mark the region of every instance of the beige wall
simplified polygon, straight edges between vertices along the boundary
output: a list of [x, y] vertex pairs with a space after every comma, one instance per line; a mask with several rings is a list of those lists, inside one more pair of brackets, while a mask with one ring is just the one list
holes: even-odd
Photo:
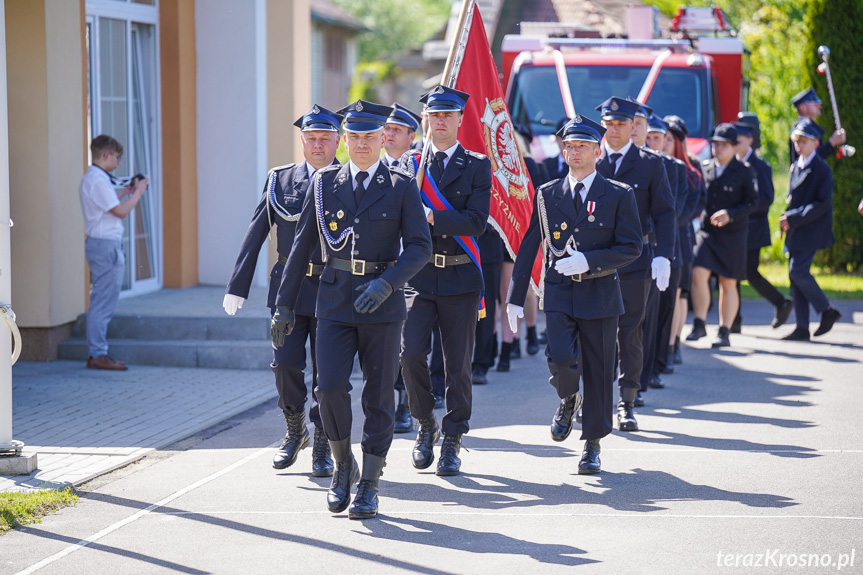
[[161, 0], [159, 4], [162, 108], [163, 188], [163, 285], [175, 289], [189, 287], [198, 284], [198, 267], [197, 263], [198, 239], [196, 105], [195, 0]]
[[83, 225], [77, 189], [85, 168], [81, 159], [86, 157], [84, 127], [85, 91], [82, 51], [83, 19], [82, 0], [7, 0], [5, 4], [7, 43], [10, 185], [11, 216], [15, 223], [11, 239], [12, 263], [12, 294], [19, 325], [25, 328], [50, 328], [73, 321], [84, 307], [84, 272]]

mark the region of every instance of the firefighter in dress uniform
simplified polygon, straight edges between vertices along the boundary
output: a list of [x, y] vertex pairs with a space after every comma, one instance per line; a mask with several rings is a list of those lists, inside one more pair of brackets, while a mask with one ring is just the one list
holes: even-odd
[[[345, 142], [351, 162], [319, 170], [311, 182], [304, 201], [296, 235], [276, 299], [277, 310], [271, 328], [274, 344], [280, 346], [294, 326], [296, 299], [312, 253], [322, 253], [324, 262], [316, 304], [318, 377], [317, 393], [323, 426], [331, 448], [336, 467], [327, 497], [329, 511], [339, 513], [350, 505], [350, 519], [374, 518], [378, 508], [378, 483], [393, 436], [394, 410], [393, 388], [398, 372], [398, 351], [402, 324], [407, 315], [403, 286], [428, 260], [431, 253], [431, 242], [415, 180], [403, 170], [385, 167], [380, 160], [384, 123], [392, 111], [390, 107], [358, 100], [338, 112], [344, 114]], [[362, 402], [364, 418], [361, 446], [363, 455], [361, 472], [351, 450], [351, 374], [356, 353], [362, 370]], [[357, 494], [351, 505], [351, 485], [359, 480]]]

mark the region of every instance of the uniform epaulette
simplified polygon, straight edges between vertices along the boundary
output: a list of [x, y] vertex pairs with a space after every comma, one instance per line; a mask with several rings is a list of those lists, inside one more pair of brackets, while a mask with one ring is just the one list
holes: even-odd
[[331, 164], [327, 166], [316, 171], [318, 172], [315, 173], [321, 173], [321, 174], [330, 172], [331, 171], [337, 170], [343, 167], [343, 165], [341, 164]]
[[389, 168], [391, 172], [410, 178], [414, 177], [409, 171], [399, 166], [392, 166]]
[[545, 183], [538, 188], [537, 191], [543, 190], [552, 186], [561, 180], [562, 179], [558, 178]]
[[703, 160], [702, 163], [703, 166], [707, 166], [709, 165], [711, 161], [710, 159], [705, 159], [707, 160]]
[[296, 163], [291, 163], [280, 166], [272, 167], [269, 172], [273, 172], [273, 173], [282, 171], [293, 167], [297, 165]]
[[485, 155], [471, 150], [465, 149], [466, 154], [470, 155], [480, 160], [488, 159], [486, 155]]
[[629, 185], [623, 182], [611, 179], [607, 179], [607, 182], [618, 187], [620, 187], [629, 190], [633, 190], [633, 188]]
[[646, 147], [639, 148], [642, 150], [650, 153], [657, 156], [662, 157], [663, 157], [663, 153], [659, 151], [645, 146]]

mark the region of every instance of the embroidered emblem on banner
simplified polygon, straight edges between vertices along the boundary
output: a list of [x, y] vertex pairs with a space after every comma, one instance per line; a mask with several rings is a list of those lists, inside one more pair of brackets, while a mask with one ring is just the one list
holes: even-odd
[[490, 102], [486, 99], [486, 107], [481, 119], [486, 142], [486, 148], [489, 152], [493, 174], [511, 197], [518, 199], [526, 199], [528, 194], [528, 182], [520, 155], [514, 139], [514, 132], [511, 121], [501, 98], [497, 98]]

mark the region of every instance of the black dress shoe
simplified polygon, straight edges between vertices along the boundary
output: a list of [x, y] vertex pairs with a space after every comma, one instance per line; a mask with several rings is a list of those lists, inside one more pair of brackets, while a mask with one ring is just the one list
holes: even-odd
[[687, 341], [696, 341], [707, 335], [706, 328], [704, 320], [698, 319], [697, 318], [693, 320], [693, 327], [691, 332], [686, 338]]
[[472, 371], [472, 384], [477, 385], [484, 385], [488, 383], [487, 375], [485, 370], [481, 368], [474, 368]]
[[635, 399], [633, 403], [634, 407], [643, 407], [646, 405], [645, 404], [641, 390], [637, 394]]
[[433, 414], [427, 418], [419, 420], [419, 429], [412, 455], [412, 463], [415, 468], [420, 469], [426, 469], [434, 462], [434, 453], [433, 448], [440, 436], [440, 430]]
[[287, 432], [285, 437], [280, 446], [274, 455], [272, 462], [272, 466], [276, 469], [283, 469], [291, 466], [295, 462], [300, 451], [305, 448], [310, 444], [310, 436], [306, 428], [304, 411], [301, 411], [297, 413], [284, 415], [287, 426]]
[[386, 465], [385, 458], [364, 453], [361, 477], [359, 481], [355, 498], [349, 509], [349, 519], [357, 520], [373, 518], [377, 515], [378, 505], [379, 477], [383, 474], [382, 469]]
[[648, 384], [649, 387], [655, 389], [664, 389], [666, 386], [662, 380], [660, 374], [654, 374], [650, 380]]
[[791, 341], [810, 341], [810, 335], [808, 330], [800, 327], [796, 327], [794, 331], [781, 339]]
[[682, 364], [682, 358], [680, 348], [680, 338], [676, 336], [675, 340], [673, 352], [673, 364]]
[[527, 354], [531, 356], [536, 355], [539, 351], [539, 345], [537, 336], [536, 327], [527, 327], [527, 341], [526, 348]]
[[581, 395], [578, 391], [577, 393], [566, 398], [562, 399], [554, 415], [551, 425], [551, 435], [553, 440], [559, 442], [564, 441], [570, 434], [572, 430], [572, 424], [573, 418], [576, 412], [582, 405], [582, 399]]
[[435, 401], [434, 409], [443, 409], [445, 406], [445, 400], [444, 396], [434, 395]]
[[582, 474], [587, 475], [600, 473], [601, 469], [600, 454], [600, 441], [597, 439], [593, 440], [586, 440], [581, 459], [578, 466], [578, 474]]
[[830, 331], [835, 323], [842, 317], [840, 312], [836, 309], [832, 307], [828, 307], [822, 314], [820, 324], [814, 333], [814, 336], [824, 335]]
[[351, 486], [359, 481], [360, 473], [359, 467], [351, 451], [350, 437], [340, 441], [331, 441], [330, 445], [336, 464], [330, 488], [327, 494], [327, 501], [328, 509], [333, 513], [339, 513], [347, 509], [350, 502], [350, 492]]
[[730, 347], [729, 331], [728, 327], [720, 326], [716, 337], [712, 342], [710, 347], [714, 348]]
[[458, 455], [460, 451], [461, 437], [460, 433], [455, 435], [444, 435], [439, 459], [436, 472], [437, 476], [454, 476], [459, 474], [461, 461]]
[[520, 338], [514, 338], [511, 344], [510, 359], [521, 359], [520, 342]]
[[734, 319], [730, 328], [730, 333], [739, 334], [741, 333], [742, 320], [741, 316], [737, 315]]
[[333, 475], [334, 469], [334, 465], [331, 456], [330, 447], [322, 428], [316, 426], [314, 434], [312, 457], [312, 476], [317, 477], [329, 477]]
[[621, 402], [617, 407], [617, 413], [618, 429], [621, 431], [637, 431], [639, 430], [637, 422], [634, 416], [633, 407], [635, 405]]
[[779, 327], [785, 323], [788, 320], [793, 309], [793, 304], [792, 300], [786, 298], [781, 305], [777, 307], [771, 325], [774, 329]]
[[413, 419], [408, 408], [404, 403], [397, 404], [397, 406], [394, 418], [394, 433], [407, 433], [413, 431]]

